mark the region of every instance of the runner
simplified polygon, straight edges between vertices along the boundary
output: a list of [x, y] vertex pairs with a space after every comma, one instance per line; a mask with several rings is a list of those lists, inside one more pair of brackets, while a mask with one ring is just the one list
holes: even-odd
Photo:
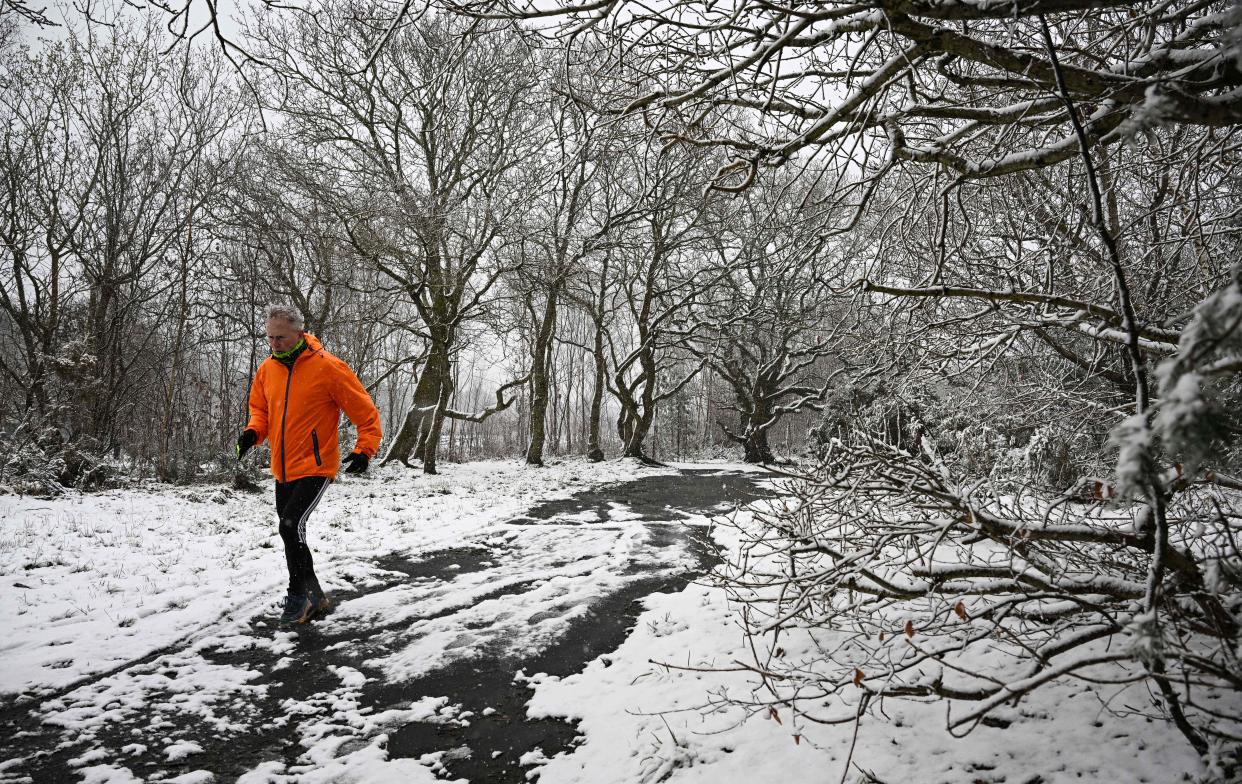
[[317, 338], [304, 330], [303, 316], [292, 306], [274, 304], [266, 307], [266, 336], [273, 354], [260, 365], [251, 386], [249, 397], [250, 419], [237, 441], [237, 459], [267, 438], [271, 449], [271, 471], [275, 479], [275, 501], [289, 576], [288, 592], [280, 622], [301, 624], [330, 610], [331, 605], [314, 572], [312, 554], [306, 542], [306, 521], [340, 468], [338, 428], [342, 410], [358, 430], [356, 446], [344, 462], [345, 473], [364, 473], [381, 440], [380, 416], [374, 402], [348, 365], [324, 349]]

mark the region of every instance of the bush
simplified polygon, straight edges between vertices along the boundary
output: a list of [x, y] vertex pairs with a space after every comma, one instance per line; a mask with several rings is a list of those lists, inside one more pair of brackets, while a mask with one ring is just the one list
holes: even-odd
[[[1036, 492], [1010, 493], [962, 473], [925, 438], [920, 450], [906, 450], [860, 435], [853, 443], [828, 443], [819, 464], [787, 483], [782, 498], [732, 522], [741, 548], [716, 574], [741, 608], [754, 662], [745, 665], [764, 681], [770, 705], [828, 723], [849, 721], [884, 700], [942, 701], [950, 730], [964, 733], [1051, 682], [1076, 679], [1130, 685], [1135, 701], [1152, 706], [1148, 714], [1174, 726], [1230, 780], [1242, 769], [1242, 718], [1231, 708], [1242, 696], [1236, 647], [1242, 625], [1242, 568], [1234, 522], [1242, 512], [1242, 493], [1190, 485], [1169, 497], [1162, 589], [1148, 608], [1153, 518], [1147, 505], [1074, 504]], [[1032, 475], [1061, 478], [1078, 465], [1069, 440], [1037, 430], [1025, 445], [1004, 447], [1004, 434], [994, 427], [963, 427], [953, 460], [1004, 475], [1016, 466]]]
[[927, 384], [916, 394], [897, 395], [883, 383], [841, 385], [828, 398], [820, 422], [810, 433], [811, 453], [820, 458], [828, 452], [834, 439], [846, 444], [862, 444], [874, 439], [900, 450], [919, 454], [923, 438], [927, 438], [940, 458], [958, 474], [972, 480], [986, 480], [1001, 489], [1029, 488], [1060, 493], [1078, 484], [1083, 477], [1106, 474], [1105, 433], [1092, 433], [1053, 424], [1034, 424], [1029, 416], [1013, 414], [1002, 401], [977, 401], [967, 410], [960, 400]]
[[99, 454], [100, 450], [86, 439], [67, 439], [60, 429], [28, 417], [18, 423], [14, 429], [0, 436], [0, 448], [7, 457], [0, 465], [0, 492], [48, 497], [59, 495], [69, 488], [92, 490], [115, 486], [123, 480], [123, 474], [104, 457]]

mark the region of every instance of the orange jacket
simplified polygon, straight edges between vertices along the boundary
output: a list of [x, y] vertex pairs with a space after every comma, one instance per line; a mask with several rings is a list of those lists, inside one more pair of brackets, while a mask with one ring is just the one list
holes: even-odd
[[271, 472], [278, 481], [285, 482], [308, 476], [335, 477], [339, 468], [338, 426], [342, 409], [356, 427], [358, 434], [355, 450], [374, 457], [382, 436], [379, 413], [370, 396], [347, 364], [324, 349], [318, 339], [309, 333], [303, 333], [307, 344], [291, 369], [271, 356], [260, 365], [252, 383], [249, 395], [250, 419], [246, 427], [257, 432], [259, 444], [267, 437], [271, 450]]

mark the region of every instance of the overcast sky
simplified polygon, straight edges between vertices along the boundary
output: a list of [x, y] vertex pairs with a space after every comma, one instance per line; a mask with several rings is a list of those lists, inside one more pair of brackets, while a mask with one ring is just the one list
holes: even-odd
[[[128, 3], [96, 2], [84, 2], [48, 4], [45, 8], [37, 0], [27, 4], [40, 11], [57, 24], [53, 27], [41, 27], [29, 22], [21, 22], [23, 37], [30, 42], [63, 40], [70, 28], [80, 29], [91, 20], [103, 23], [132, 23], [147, 13], [151, 13], [165, 25], [175, 20], [172, 14], [149, 6], [140, 8]], [[175, 0], [167, 5], [176, 8], [189, 8], [189, 21], [188, 30], [192, 32], [202, 26], [208, 19], [208, 3], [204, 0]], [[219, 12], [219, 22], [222, 32], [229, 37], [237, 36], [239, 29], [233, 17], [239, 10], [237, 4], [228, 0], [221, 0], [215, 4]], [[209, 29], [200, 36], [201, 41], [211, 41]], [[180, 31], [179, 22], [173, 29]], [[139, 5], [143, 0], [132, 0]]]

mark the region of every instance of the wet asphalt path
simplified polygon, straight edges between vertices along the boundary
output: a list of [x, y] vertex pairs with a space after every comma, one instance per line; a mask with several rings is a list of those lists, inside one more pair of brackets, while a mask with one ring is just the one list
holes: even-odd
[[[488, 538], [453, 549], [418, 555], [392, 554], [371, 565], [375, 576], [334, 595], [338, 609], [324, 621], [291, 632], [277, 629], [262, 612], [234, 635], [155, 654], [119, 672], [107, 673], [69, 693], [29, 703], [0, 705], [0, 782], [69, 782], [81, 780], [80, 767], [104, 763], [122, 765], [144, 780], [159, 781], [193, 770], [210, 770], [218, 781], [230, 781], [265, 764], [287, 777], [311, 770], [321, 761], [308, 759], [308, 741], [330, 738], [337, 758], [378, 741], [391, 757], [419, 758], [442, 775], [482, 784], [527, 782], [521, 756], [538, 748], [549, 757], [572, 746], [577, 736], [571, 723], [525, 716], [529, 693], [519, 674], [570, 675], [621, 645], [639, 612], [641, 599], [655, 592], [678, 591], [717, 562], [705, 528], [685, 521], [720, 513], [761, 494], [754, 484], [762, 475], [696, 469], [605, 487], [539, 505], [498, 527]], [[436, 697], [441, 708], [430, 715], [386, 725], [370, 719], [426, 703]], [[170, 743], [197, 749], [183, 759], [169, 759]], [[599, 552], [583, 551], [582, 536], [602, 542]]]

